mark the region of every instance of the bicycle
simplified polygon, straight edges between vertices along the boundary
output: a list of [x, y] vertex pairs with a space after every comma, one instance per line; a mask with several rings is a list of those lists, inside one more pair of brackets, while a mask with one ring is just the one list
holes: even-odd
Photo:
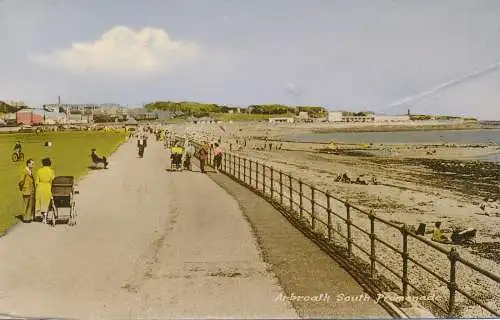
[[13, 163], [14, 162], [23, 161], [24, 159], [24, 153], [22, 152], [17, 152], [17, 151], [13, 153], [11, 158], [12, 158]]

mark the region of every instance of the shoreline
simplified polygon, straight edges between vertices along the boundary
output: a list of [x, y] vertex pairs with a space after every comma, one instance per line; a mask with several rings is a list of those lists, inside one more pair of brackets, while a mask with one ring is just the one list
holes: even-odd
[[464, 131], [468, 130], [472, 131], [477, 130], [489, 130], [500, 129], [500, 126], [486, 126], [482, 125], [468, 126], [459, 125], [461, 126], [451, 125], [413, 125], [410, 124], [406, 125], [400, 125], [396, 126], [390, 125], [370, 125], [347, 127], [341, 128], [343, 127], [321, 128], [311, 130], [312, 133], [321, 134], [325, 134], [339, 132], [410, 132], [433, 131]]

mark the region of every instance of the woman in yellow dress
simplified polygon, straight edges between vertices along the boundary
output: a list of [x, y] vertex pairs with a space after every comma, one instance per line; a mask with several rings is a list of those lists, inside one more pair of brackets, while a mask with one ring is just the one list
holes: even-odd
[[38, 169], [36, 176], [36, 205], [37, 211], [41, 212], [43, 219], [44, 223], [46, 223], [47, 215], [52, 197], [52, 182], [55, 178], [55, 174], [51, 167], [51, 160], [48, 158], [44, 158], [42, 161], [43, 168]]

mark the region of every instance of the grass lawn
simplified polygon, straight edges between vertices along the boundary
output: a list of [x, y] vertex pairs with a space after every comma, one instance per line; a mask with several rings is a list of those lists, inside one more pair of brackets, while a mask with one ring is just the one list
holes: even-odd
[[[17, 222], [16, 216], [22, 213], [22, 199], [18, 187], [18, 182], [25, 166], [25, 162], [29, 158], [35, 159], [35, 171], [41, 167], [41, 158], [50, 157], [52, 161], [52, 167], [57, 175], [65, 175], [79, 177], [86, 174], [91, 163], [90, 156], [91, 148], [96, 148], [99, 154], [107, 156], [114, 152], [125, 139], [125, 133], [104, 132], [73, 131], [75, 132], [57, 132], [38, 134], [32, 133], [0, 134], [0, 175], [1, 179], [0, 190], [0, 236], [11, 226]], [[22, 142], [25, 161], [15, 163], [11, 159], [14, 145], [17, 140]], [[44, 147], [46, 141], [52, 141], [52, 147]]]
[[296, 115], [292, 115], [286, 114], [280, 115], [258, 114], [232, 113], [234, 114], [224, 113], [215, 113], [210, 115], [215, 119], [221, 120], [224, 121], [253, 121], [268, 120], [269, 118], [276, 117], [292, 117]]

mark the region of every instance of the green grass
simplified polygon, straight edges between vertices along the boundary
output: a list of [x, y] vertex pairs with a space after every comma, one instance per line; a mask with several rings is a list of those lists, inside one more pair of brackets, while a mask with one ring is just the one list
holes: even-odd
[[232, 113], [234, 114], [224, 113], [216, 113], [211, 115], [214, 119], [225, 121], [253, 121], [268, 120], [269, 118], [276, 117], [294, 117], [295, 115], [286, 114], [280, 115], [258, 114]]
[[172, 118], [167, 120], [166, 123], [171, 123], [173, 124], [182, 123], [186, 121], [187, 121], [186, 117], [180, 117], [176, 118]]
[[[90, 150], [95, 147], [99, 154], [107, 156], [116, 150], [125, 139], [125, 133], [109, 132], [100, 132], [77, 131], [73, 132], [59, 132], [39, 134], [32, 133], [18, 134], [0, 134], [0, 175], [1, 179], [0, 190], [1, 195], [0, 206], [0, 235], [17, 222], [16, 215], [22, 214], [22, 199], [17, 187], [26, 160], [32, 157], [35, 161], [35, 171], [41, 167], [41, 158], [50, 157], [52, 161], [52, 167], [57, 175], [66, 175], [80, 177], [88, 172], [88, 168], [92, 163], [90, 159]], [[11, 159], [14, 145], [17, 140], [22, 142], [25, 161], [14, 163]], [[46, 141], [52, 141], [52, 147], [44, 147]]]

